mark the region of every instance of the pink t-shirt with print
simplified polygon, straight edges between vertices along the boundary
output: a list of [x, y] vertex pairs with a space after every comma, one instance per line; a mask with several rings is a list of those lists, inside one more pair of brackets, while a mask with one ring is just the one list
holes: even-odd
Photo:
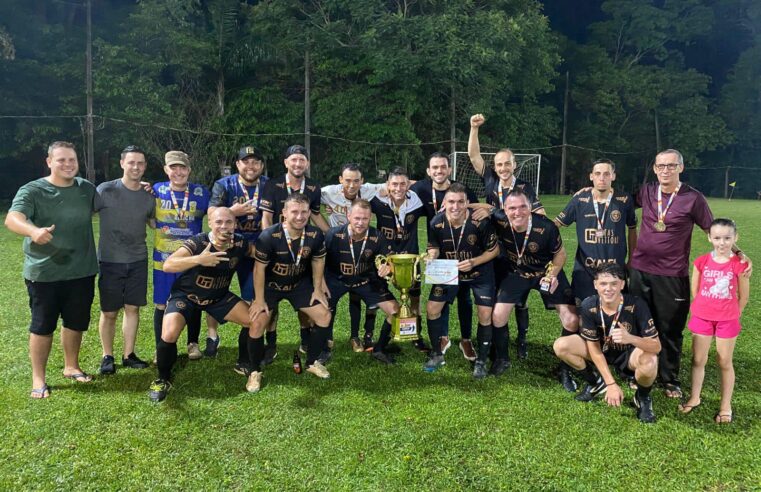
[[711, 252], [697, 258], [694, 263], [700, 275], [699, 285], [697, 294], [691, 305], [691, 311], [694, 316], [711, 321], [722, 321], [738, 319], [740, 315], [738, 299], [738, 276], [748, 267], [747, 263], [742, 263], [737, 255], [733, 255], [727, 263], [717, 263], [712, 257]]

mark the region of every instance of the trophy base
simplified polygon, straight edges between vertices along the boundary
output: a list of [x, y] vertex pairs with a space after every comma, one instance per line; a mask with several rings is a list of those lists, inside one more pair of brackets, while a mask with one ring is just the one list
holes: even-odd
[[392, 327], [392, 336], [394, 341], [400, 341], [415, 340], [418, 338], [417, 321], [417, 317], [401, 318], [394, 317]]

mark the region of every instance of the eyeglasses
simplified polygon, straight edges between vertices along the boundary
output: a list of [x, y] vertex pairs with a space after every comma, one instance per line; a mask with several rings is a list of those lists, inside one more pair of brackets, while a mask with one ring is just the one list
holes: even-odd
[[654, 165], [654, 169], [657, 171], [663, 171], [667, 169], [672, 171], [677, 169], [677, 167], [681, 164], [675, 163], [670, 163], [666, 164], [662, 164]]

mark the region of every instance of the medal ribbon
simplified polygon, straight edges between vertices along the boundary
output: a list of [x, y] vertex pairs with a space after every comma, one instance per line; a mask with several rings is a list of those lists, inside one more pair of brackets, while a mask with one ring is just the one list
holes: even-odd
[[364, 252], [369, 233], [369, 227], [366, 231], [360, 248], [359, 255], [359, 260], [355, 260], [355, 255], [353, 247], [354, 242], [352, 232], [350, 226], [347, 226], [347, 230], [349, 237], [349, 247], [351, 255], [354, 275], [356, 275], [359, 263], [361, 261], [363, 252]]
[[665, 223], [665, 216], [673, 201], [675, 196], [677, 195], [681, 186], [681, 181], [677, 186], [675, 190], [671, 195], [665, 209], [666, 210], [662, 210], [662, 189], [659, 183], [657, 194], [658, 216], [658, 222]]
[[389, 203], [392, 210], [397, 228], [398, 235], [402, 235], [404, 231], [404, 219], [401, 215], [402, 210], [405, 206], [407, 201], [405, 197], [405, 200], [398, 208], [393, 205], [393, 200], [389, 199]]
[[515, 236], [515, 231], [511, 223], [511, 232], [513, 236], [514, 241], [517, 255], [518, 255], [518, 264], [520, 265], [527, 245], [530, 233], [532, 229], [532, 217], [530, 214], [529, 217], [528, 226], [524, 238], [523, 245], [519, 251], [518, 249], [517, 240]]
[[250, 198], [247, 188], [240, 177], [237, 179], [245, 199], [247, 202], [250, 201], [255, 202], [254, 205], [255, 208], [258, 208], [259, 204], [259, 182], [256, 183], [253, 198]]
[[185, 218], [189, 202], [189, 186], [184, 191], [184, 200], [183, 205], [181, 210], [179, 206], [173, 190], [172, 191], [170, 187], [169, 193], [175, 210], [177, 214], [178, 219], [181, 220]]
[[624, 301], [622, 294], [618, 305], [616, 313], [609, 329], [606, 335], [606, 330], [603, 311], [602, 306], [602, 299], [600, 299], [599, 310], [600, 314], [600, 318], [604, 336], [607, 338], [611, 336], [609, 335], [616, 326], [618, 322], [619, 317], [622, 311]]
[[[289, 175], [287, 172], [285, 175], [285, 182], [289, 196], [292, 192], [293, 194], [293, 190], [290, 184]], [[302, 177], [300, 188], [299, 192], [303, 194], [305, 189], [306, 179], [305, 177]]]
[[299, 248], [298, 255], [295, 255], [292, 248], [292, 240], [288, 231], [286, 227], [281, 222], [281, 225], [287, 244], [290, 254], [296, 266], [298, 267], [300, 263], [302, 257], [302, 253], [306, 234], [306, 230], [302, 231]]
[[[504, 207], [503, 192], [503, 187], [500, 180], [498, 184], [498, 193], [499, 201], [501, 206]], [[512, 175], [511, 183], [505, 194], [505, 196], [511, 192], [515, 186], [516, 182], [516, 177]]]
[[594, 196], [592, 196], [592, 200], [594, 208], [596, 218], [598, 226], [596, 230], [601, 231], [604, 229], [605, 215], [608, 209], [612, 199], [613, 194], [613, 190], [612, 188], [606, 200], [602, 215], [600, 215], [597, 200], [594, 199]]
[[444, 204], [442, 203], [440, 208], [439, 209], [438, 202], [436, 196], [436, 190], [434, 186], [432, 181], [432, 201], [434, 212], [434, 213], [438, 213], [439, 212], [444, 208]]
[[447, 220], [449, 226], [450, 234], [453, 244], [455, 255], [455, 257], [459, 259], [457, 255], [464, 233], [466, 227], [467, 221], [470, 215], [469, 212], [466, 212], [466, 216], [461, 227], [461, 229], [458, 240], [459, 241], [455, 242], [453, 229], [451, 223]]

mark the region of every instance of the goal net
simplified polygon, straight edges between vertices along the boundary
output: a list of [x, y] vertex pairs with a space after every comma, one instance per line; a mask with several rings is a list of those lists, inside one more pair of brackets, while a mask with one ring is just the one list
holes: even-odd
[[[453, 179], [465, 185], [477, 194], [481, 199], [485, 196], [483, 180], [480, 175], [477, 174], [470, 161], [467, 152], [456, 152], [450, 155], [450, 161], [453, 167]], [[541, 154], [515, 154], [516, 166], [515, 176], [531, 184], [535, 188], [538, 197], [540, 193], [539, 186], [539, 182], [541, 166]], [[493, 160], [495, 153], [480, 153], [487, 166], [493, 168]]]

